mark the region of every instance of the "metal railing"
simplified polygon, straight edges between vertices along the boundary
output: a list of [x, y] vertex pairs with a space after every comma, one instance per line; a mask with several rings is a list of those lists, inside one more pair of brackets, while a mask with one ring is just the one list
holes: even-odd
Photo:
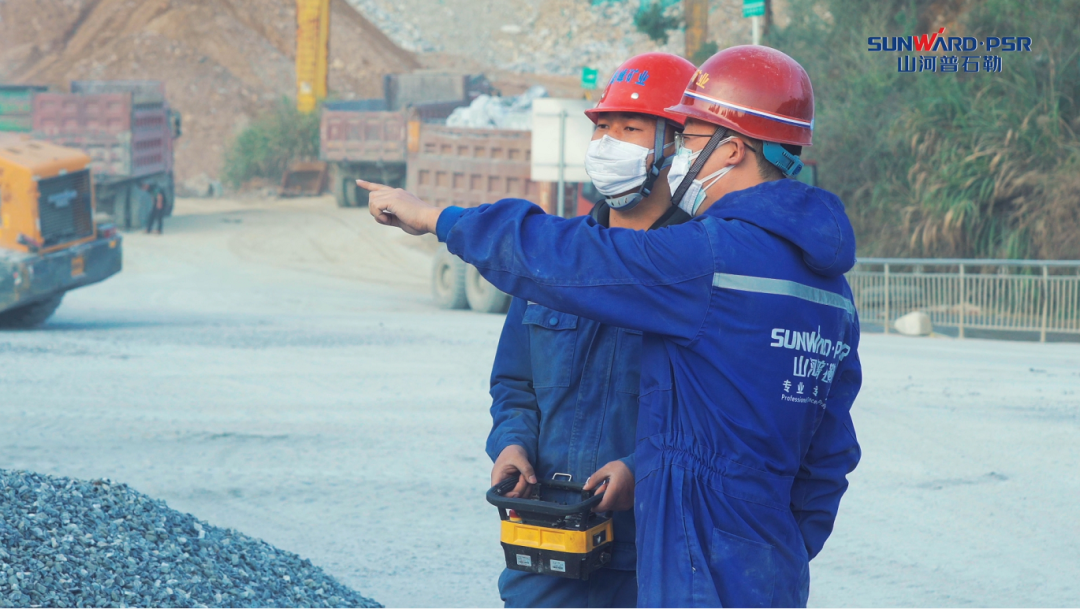
[[999, 260], [989, 259], [932, 259], [864, 258], [847, 274], [862, 323], [881, 323], [888, 334], [895, 319], [914, 311], [922, 311], [929, 315], [934, 326], [956, 327], [961, 339], [968, 329], [1038, 332], [1041, 341], [1045, 341], [1048, 333], [1080, 334], [1080, 261]]

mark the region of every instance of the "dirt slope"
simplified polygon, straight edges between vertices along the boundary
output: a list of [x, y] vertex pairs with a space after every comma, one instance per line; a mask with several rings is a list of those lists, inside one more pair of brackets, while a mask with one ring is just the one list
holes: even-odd
[[[180, 181], [203, 175], [215, 178], [229, 137], [259, 110], [294, 92], [295, 6], [294, 0], [7, 0], [0, 3], [0, 83], [43, 83], [65, 90], [70, 79], [164, 79], [171, 104], [183, 114], [184, 134], [177, 144], [177, 174]], [[414, 56], [398, 47], [343, 0], [332, 0], [330, 87], [334, 95], [345, 98], [380, 96], [383, 74], [410, 71], [420, 66]]]

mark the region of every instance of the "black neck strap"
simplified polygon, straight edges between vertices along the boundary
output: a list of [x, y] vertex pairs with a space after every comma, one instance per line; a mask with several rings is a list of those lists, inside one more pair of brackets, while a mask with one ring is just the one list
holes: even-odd
[[682, 198], [714, 151], [726, 137], [728, 137], [729, 132], [728, 128], [718, 127], [698, 156], [692, 165], [674, 193], [671, 198], [672, 205], [677, 206], [680, 204]]

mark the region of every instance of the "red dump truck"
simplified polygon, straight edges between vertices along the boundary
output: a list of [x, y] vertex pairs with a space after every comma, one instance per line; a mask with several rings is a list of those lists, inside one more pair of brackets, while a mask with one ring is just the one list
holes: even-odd
[[166, 195], [166, 212], [171, 213], [174, 197], [173, 160], [173, 141], [180, 136], [180, 117], [167, 103], [163, 83], [155, 81], [72, 81], [69, 93], [40, 92], [33, 96], [33, 137], [69, 147], [80, 149], [90, 156], [98, 213], [125, 228], [145, 225], [150, 208], [150, 198], [140, 188], [145, 184], [157, 185]]
[[[415, 138], [410, 140], [407, 168], [406, 188], [420, 197], [441, 207], [451, 206], [472, 207], [506, 198], [521, 198], [536, 202], [548, 212], [552, 212], [557, 186], [549, 182], [536, 182], [531, 179], [531, 131], [520, 131], [465, 128], [423, 124], [416, 129]], [[505, 312], [509, 306], [510, 298], [483, 279], [477, 270], [449, 253], [442, 247], [435, 257], [432, 274], [432, 291], [437, 304], [445, 308], [468, 308], [480, 312]]]
[[[382, 99], [325, 104], [321, 120], [321, 158], [330, 163], [330, 188], [340, 205], [346, 207], [367, 205], [367, 192], [355, 186], [354, 179], [361, 178], [407, 189], [440, 206], [456, 205], [469, 207], [509, 197], [528, 198], [553, 213], [557, 189], [554, 183], [532, 181], [531, 176], [531, 131], [448, 127], [436, 121], [444, 120], [452, 108], [445, 105], [417, 105], [405, 110], [387, 111]], [[442, 248], [435, 258], [432, 275], [433, 294], [437, 304], [444, 308], [471, 309], [482, 312], [504, 312], [509, 305], [509, 297], [486, 282], [475, 269], [465, 264]], [[568, 184], [568, 209], [575, 210], [579, 184]]]

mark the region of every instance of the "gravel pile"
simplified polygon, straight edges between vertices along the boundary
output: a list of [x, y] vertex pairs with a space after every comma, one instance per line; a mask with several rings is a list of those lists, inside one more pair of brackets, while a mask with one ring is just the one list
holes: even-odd
[[55, 607], [100, 606], [196, 607], [201, 606], [250, 607], [382, 607], [341, 584], [307, 560], [231, 530], [211, 526], [124, 486], [107, 480], [84, 481], [0, 469], [0, 607], [49, 606]]

